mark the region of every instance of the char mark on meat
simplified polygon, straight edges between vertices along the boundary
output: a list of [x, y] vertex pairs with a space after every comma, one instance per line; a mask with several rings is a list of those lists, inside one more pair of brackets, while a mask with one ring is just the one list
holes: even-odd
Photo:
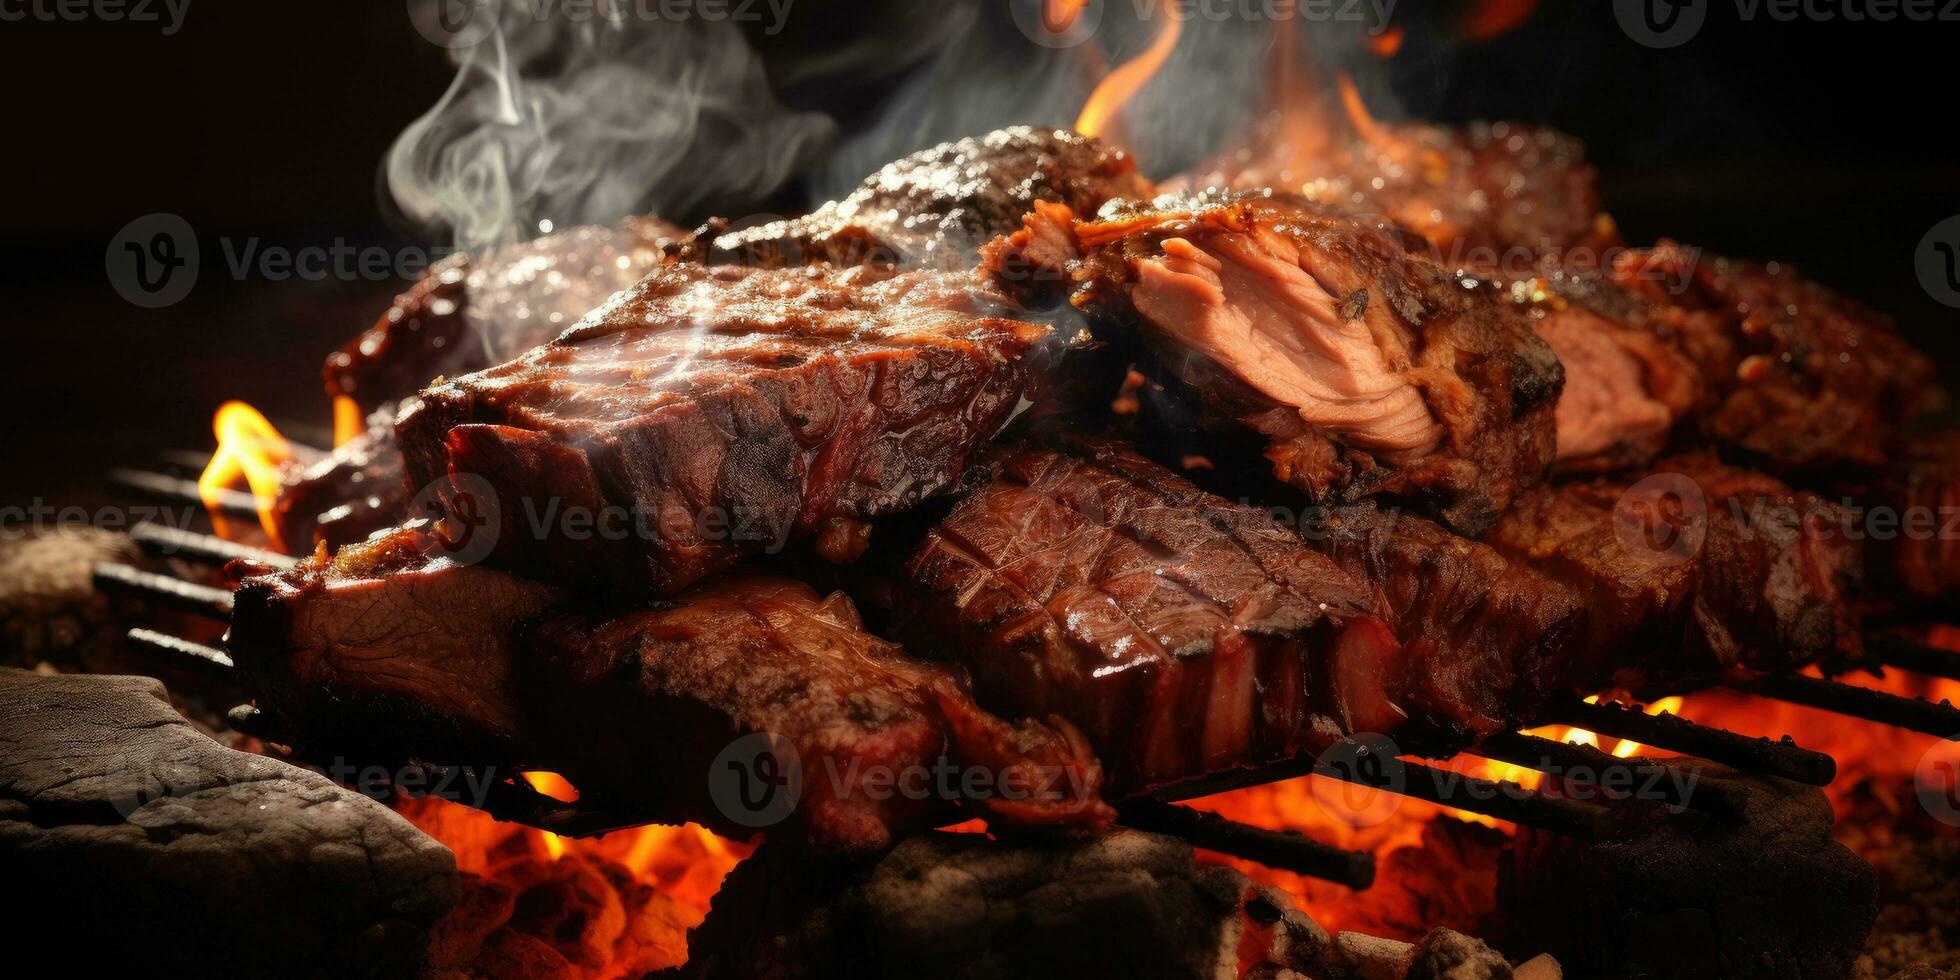
[[819, 262], [841, 265], [880, 264], [907, 268], [968, 269], [982, 243], [1013, 230], [1037, 202], [1057, 202], [1087, 215], [1115, 198], [1148, 198], [1154, 191], [1125, 152], [1099, 140], [1066, 131], [1013, 127], [940, 145], [893, 162], [867, 178], [855, 192], [808, 215], [724, 234], [716, 239], [712, 257], [741, 264], [784, 265]]
[[437, 263], [384, 313], [374, 326], [328, 357], [323, 373], [330, 396], [352, 398], [365, 412], [393, 406], [439, 376], [474, 372], [550, 339], [662, 261], [667, 247], [683, 240], [683, 230], [652, 217], [638, 217], [614, 227], [588, 226], [497, 249], [485, 256], [454, 255]]
[[1158, 372], [1195, 390], [1210, 412], [1261, 433], [1276, 475], [1327, 504], [1383, 493], [1420, 502], [1461, 533], [1480, 534], [1518, 493], [1540, 481], [1554, 456], [1554, 408], [1563, 379], [1556, 356], [1491, 288], [1458, 279], [1441, 266], [1402, 248], [1390, 232], [1296, 199], [1267, 196], [1161, 198], [1147, 206], [1108, 208], [1097, 220], [1077, 221], [1060, 206], [1041, 205], [1022, 230], [987, 247], [987, 266], [997, 284], [1035, 306], [1062, 286], [1104, 339], [1137, 347]]
[[394, 431], [394, 410], [385, 407], [369, 417], [367, 430], [310, 465], [289, 464], [272, 510], [281, 541], [290, 549], [304, 551], [321, 542], [331, 549], [363, 540], [377, 531], [405, 522], [410, 496], [405, 484], [404, 463]]
[[[999, 791], [969, 802], [998, 825], [1092, 828], [1106, 827], [1113, 814], [1097, 798], [1101, 770], [1080, 735], [1064, 721], [1008, 723], [980, 710], [952, 671], [905, 657], [900, 648], [866, 633], [851, 602], [838, 593], [825, 599], [800, 582], [753, 574], [734, 574], [705, 581], [662, 608], [619, 615], [576, 614], [549, 620], [532, 632], [527, 684], [551, 758], [581, 790], [604, 787], [598, 797], [633, 812], [671, 815], [739, 833], [750, 829], [711, 792], [727, 749], [774, 744], [776, 774], [800, 773], [794, 821], [812, 844], [831, 849], [872, 850], [888, 847], [897, 835], [957, 819], [938, 788], [922, 795], [912, 789], [943, 760], [961, 772], [980, 770]], [[753, 752], [738, 757], [758, 779], [771, 778], [770, 765]]]
[[1113, 783], [1128, 792], [1190, 776], [1319, 750], [1348, 732], [1391, 732], [1404, 718], [1402, 674], [1395, 640], [1369, 611], [1367, 591], [1262, 510], [1212, 496], [1112, 441], [1002, 446], [988, 460], [997, 477], [967, 497], [921, 541], [910, 559], [908, 593], [900, 600], [899, 629], [916, 652], [957, 661], [973, 673], [982, 703], [1003, 713], [1068, 717], [1097, 746]]
[[1646, 475], [1588, 480], [1535, 490], [1493, 528], [1486, 540], [1510, 558], [1527, 563], [1588, 597], [1588, 623], [1571, 665], [1572, 688], [1668, 694], [1729, 677], [1792, 669], [1815, 662], [1846, 664], [1861, 655], [1855, 598], [1862, 575], [1862, 557], [1848, 535], [1842, 508], [1764, 475], [1724, 465], [1711, 454], [1697, 453], [1665, 459]]
[[763, 269], [677, 265], [660, 269], [559, 338], [504, 365], [432, 387], [398, 425], [412, 486], [468, 474], [488, 485], [501, 518], [493, 555], [513, 569], [548, 578], [570, 578], [628, 591], [671, 592], [750, 555], [811, 535], [829, 557], [848, 559], [864, 546], [863, 523], [904, 510], [952, 485], [972, 456], [1001, 429], [1027, 389], [1047, 329], [995, 315], [995, 301], [968, 276], [831, 268]]

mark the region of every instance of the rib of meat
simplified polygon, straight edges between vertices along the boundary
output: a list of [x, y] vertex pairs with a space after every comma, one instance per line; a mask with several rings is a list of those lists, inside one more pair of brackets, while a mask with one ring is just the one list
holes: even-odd
[[369, 417], [366, 431], [309, 465], [290, 465], [282, 475], [281, 487], [272, 511], [283, 545], [301, 551], [321, 543], [332, 549], [365, 539], [372, 533], [404, 522], [410, 495], [405, 484], [404, 463], [394, 432], [394, 410], [385, 407]]
[[1114, 784], [1128, 791], [1218, 769], [1276, 759], [1331, 743], [1345, 733], [1390, 730], [1403, 719], [1398, 649], [1382, 623], [1369, 614], [1367, 591], [1261, 510], [1215, 498], [1112, 441], [1076, 441], [1052, 447], [1030, 444], [1002, 447], [990, 455], [997, 478], [968, 496], [922, 540], [909, 560], [910, 593], [900, 599], [900, 630], [916, 652], [959, 662], [972, 672], [981, 702], [1005, 713], [1066, 716], [1095, 744]]
[[765, 735], [781, 747], [774, 758], [801, 773], [796, 822], [815, 844], [859, 851], [888, 848], [896, 834], [947, 821], [945, 789], [933, 769], [944, 757], [961, 777], [970, 769], [983, 770], [998, 793], [979, 798], [980, 813], [1011, 825], [1101, 827], [1114, 816], [1097, 798], [1101, 770], [1079, 735], [1065, 721], [1007, 723], [978, 709], [952, 672], [905, 657], [900, 649], [865, 632], [851, 603], [839, 593], [824, 599], [803, 583], [769, 576], [737, 573], [703, 582], [663, 608], [617, 616], [590, 614], [554, 618], [534, 631], [527, 687], [552, 759], [578, 787], [605, 787], [604, 799], [629, 804], [631, 812], [673, 815], [740, 830], [740, 817], [712, 792], [718, 766], [743, 737]]
[[1367, 504], [1329, 509], [1317, 515], [1304, 538], [1372, 592], [1372, 607], [1391, 626], [1402, 645], [1403, 705], [1411, 718], [1403, 730], [1428, 733], [1404, 738], [1413, 743], [1464, 745], [1532, 721], [1548, 697], [1574, 689], [1591, 694], [1567, 674], [1576, 644], [1584, 638], [1587, 609], [1584, 595], [1523, 562], [1513, 561], [1488, 545], [1457, 536], [1431, 520]]
[[435, 762], [486, 762], [503, 766], [526, 754], [524, 725], [512, 674], [514, 625], [565, 600], [560, 589], [450, 559], [442, 536], [424, 525], [397, 530], [367, 543], [345, 546], [330, 560], [323, 550], [284, 573], [235, 564], [234, 573], [244, 578], [235, 592], [233, 621], [226, 645], [272, 727], [320, 755], [342, 753], [386, 760], [408, 755]]
[[1711, 256], [1668, 242], [1655, 249], [1625, 255], [1610, 270], [1615, 283], [1650, 302], [1654, 326], [1700, 371], [1706, 404], [1694, 417], [1700, 439], [1745, 453], [1772, 473], [1796, 479], [1847, 466], [1867, 470], [1882, 466], [1902, 445], [1905, 424], [1941, 400], [1932, 363], [1899, 338], [1889, 319], [1805, 279], [1785, 265], [1764, 266]]
[[1576, 251], [1596, 254], [1619, 241], [1618, 230], [1600, 208], [1595, 169], [1586, 162], [1581, 142], [1552, 130], [1505, 122], [1446, 127], [1417, 123], [1381, 123], [1368, 118], [1352, 89], [1343, 90], [1349, 117], [1343, 121], [1324, 107], [1268, 118], [1245, 145], [1171, 183], [1191, 189], [1273, 190], [1356, 212], [1378, 213], [1421, 236], [1446, 266], [1535, 267], [1541, 255], [1569, 259]]
[[774, 265], [825, 262], [842, 265], [885, 264], [906, 268], [969, 269], [979, 246], [1014, 229], [1038, 201], [1059, 203], [1087, 215], [1114, 198], [1147, 198], [1155, 192], [1125, 152], [1094, 138], [1062, 130], [1040, 130], [1019, 126], [930, 148], [893, 162], [870, 176], [848, 197], [827, 203], [809, 215], [724, 234], [714, 244], [721, 259], [748, 264]]
[[454, 255], [437, 263], [384, 313], [374, 326], [328, 357], [323, 373], [330, 396], [352, 398], [365, 412], [392, 406], [439, 376], [474, 372], [550, 339], [663, 260], [665, 247], [683, 238], [682, 230], [652, 217], [637, 217], [616, 227], [586, 226], [495, 250], [487, 256]]
[[947, 488], [1008, 419], [1028, 385], [1046, 329], [1000, 316], [970, 276], [815, 267], [773, 270], [677, 265], [658, 270], [559, 338], [505, 365], [433, 386], [398, 424], [412, 486], [449, 474], [473, 474], [489, 484], [502, 517], [494, 554], [511, 567], [547, 578], [570, 578], [630, 590], [671, 592], [749, 555], [813, 534], [825, 554], [844, 560], [863, 548], [867, 520], [905, 509]]
[[1850, 602], [1863, 571], [1859, 551], [1843, 532], [1848, 520], [1840, 507], [1766, 476], [1724, 465], [1711, 454], [1699, 453], [1665, 459], [1643, 478], [1601, 478], [1539, 489], [1521, 499], [1485, 539], [1502, 554], [1529, 564], [1587, 597], [1588, 621], [1568, 672], [1576, 689], [1670, 693], [1732, 674], [1790, 669], [1821, 660], [1854, 658], [1860, 651], [1857, 615]]
[[1161, 371], [1195, 390], [1210, 411], [1262, 434], [1276, 475], [1320, 501], [1345, 502], [1379, 492], [1431, 505], [1452, 528], [1475, 536], [1491, 523], [1518, 492], [1540, 481], [1554, 454], [1554, 409], [1563, 376], [1552, 350], [1490, 288], [1456, 278], [1441, 266], [1404, 250], [1390, 233], [1293, 198], [1241, 196], [1158, 199], [1149, 206], [1110, 208], [1097, 220], [1079, 221], [1059, 206], [1041, 205], [1022, 231], [988, 246], [987, 267], [997, 283], [1033, 304], [1053, 285], [1066, 285], [1072, 301], [1111, 342], [1140, 341]]
[[[619, 612], [577, 607], [567, 591], [447, 558], [441, 538], [426, 528], [407, 528], [280, 573], [244, 566], [228, 645], [274, 729], [315, 758], [402, 759], [508, 768], [530, 766], [563, 773], [593, 805], [620, 806], [622, 816], [664, 822], [699, 821], [734, 833], [754, 830], [709, 789], [725, 761], [758, 762], [736, 740], [749, 734], [801, 772], [800, 793], [780, 812], [816, 847], [850, 849], [885, 847], [895, 836], [958, 818], [953, 805], [976, 806], [997, 825], [1098, 828], [1112, 817], [1097, 797], [1101, 771], [1081, 738], [1066, 722], [1006, 721], [978, 709], [955, 673], [905, 657], [901, 649], [864, 631], [849, 601], [783, 578], [743, 573], [711, 579], [654, 608]], [[962, 801], [970, 774], [983, 771], [982, 792]], [[924, 773], [926, 793], [910, 781]]]

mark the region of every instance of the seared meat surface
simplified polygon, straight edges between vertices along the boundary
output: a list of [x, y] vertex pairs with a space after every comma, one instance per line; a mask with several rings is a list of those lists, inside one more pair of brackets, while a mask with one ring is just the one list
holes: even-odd
[[1474, 535], [1488, 527], [1518, 493], [1541, 480], [1554, 455], [1554, 412], [1563, 374], [1551, 349], [1489, 288], [1457, 279], [1441, 266], [1403, 249], [1388, 231], [1295, 199], [1266, 196], [1162, 197], [1150, 205], [1107, 209], [1099, 219], [1079, 221], [1058, 206], [1041, 206], [1022, 231], [988, 246], [988, 266], [997, 283], [1033, 304], [1060, 287], [1111, 343], [1132, 343], [1153, 360], [1157, 371], [1195, 390], [1209, 411], [1260, 433], [1277, 476], [1325, 503], [1387, 493], [1429, 505], [1455, 530]]
[[1533, 567], [1587, 596], [1588, 624], [1568, 672], [1576, 688], [1669, 693], [1731, 675], [1787, 669], [1823, 660], [1854, 658], [1860, 651], [1857, 614], [1851, 603], [1863, 571], [1858, 546], [1843, 533], [1848, 519], [1840, 507], [1766, 476], [1724, 465], [1711, 454], [1697, 453], [1666, 459], [1643, 477], [1601, 478], [1539, 489], [1526, 496], [1485, 538], [1499, 552]]
[[275, 731], [318, 754], [345, 753], [384, 760], [409, 756], [447, 763], [475, 762], [506, 765], [525, 754], [528, 735], [513, 678], [514, 625], [565, 600], [560, 589], [452, 560], [440, 530], [420, 525], [394, 531], [371, 542], [345, 547], [329, 560], [323, 550], [284, 573], [233, 565], [241, 577], [227, 647]]
[[1907, 447], [1878, 472], [1850, 482], [1845, 487], [1867, 516], [1860, 526], [1867, 539], [1867, 560], [1874, 585], [1870, 594], [1887, 604], [1906, 607], [1926, 603], [1950, 606], [1960, 597], [1960, 432], [1948, 430], [1912, 437]]
[[861, 851], [888, 848], [896, 834], [949, 820], [944, 792], [898, 792], [944, 758], [957, 769], [983, 769], [1000, 792], [971, 802], [996, 823], [1025, 826], [1105, 827], [1114, 815], [1097, 799], [1100, 771], [1085, 742], [1066, 722], [1010, 724], [979, 710], [955, 677], [943, 668], [911, 660], [896, 646], [866, 633], [851, 602], [838, 593], [824, 599], [803, 583], [762, 575], [737, 574], [709, 579], [658, 609], [629, 613], [572, 615], [549, 620], [535, 630], [526, 689], [549, 740], [546, 753], [578, 787], [605, 787], [605, 802], [728, 829], [726, 802], [711, 799], [712, 768], [734, 740], [765, 733], [776, 738], [801, 778], [795, 820], [814, 844]]
[[1037, 201], [1059, 203], [1088, 215], [1112, 198], [1147, 198], [1155, 192], [1125, 152], [1094, 138], [1062, 130], [1042, 130], [1019, 126], [929, 148], [894, 162], [866, 178], [858, 190], [805, 216], [723, 234], [714, 242], [718, 259], [746, 264], [775, 265], [823, 262], [841, 265], [876, 264], [948, 270], [970, 268], [980, 245], [1016, 228]]
[[1610, 270], [1616, 284], [1651, 303], [1654, 327], [1701, 372], [1705, 404], [1695, 413], [1695, 435], [1708, 443], [1745, 453], [1772, 473], [1795, 480], [1844, 467], [1874, 470], [1903, 448], [1904, 425], [1942, 400], [1931, 362], [1899, 338], [1888, 318], [1801, 277], [1788, 266], [1764, 266], [1706, 255], [1668, 242], [1656, 248], [1627, 255]]
[[1088, 735], [1117, 785], [1127, 792], [1213, 770], [1267, 761], [1322, 747], [1348, 732], [1389, 731], [1405, 716], [1396, 643], [1370, 611], [1367, 591], [1262, 510], [1216, 498], [1112, 441], [1002, 446], [988, 460], [998, 476], [966, 498], [921, 541], [909, 560], [910, 593], [900, 598], [900, 631], [915, 652], [956, 661], [972, 671], [982, 703], [1005, 713], [1066, 716]]
[[394, 431], [394, 410], [385, 407], [369, 417], [367, 430], [310, 465], [292, 465], [285, 471], [273, 512], [282, 543], [289, 549], [305, 550], [320, 542], [331, 549], [363, 540], [373, 533], [405, 521], [410, 494], [404, 483], [404, 463]]
[[323, 372], [329, 394], [353, 399], [365, 412], [392, 406], [441, 375], [457, 375], [482, 369], [550, 339], [665, 259], [663, 248], [684, 238], [682, 230], [653, 217], [637, 217], [616, 227], [588, 226], [501, 248], [485, 256], [454, 255], [436, 264], [386, 311], [375, 325], [329, 357]]
[[823, 553], [842, 561], [861, 552], [871, 518], [902, 511], [947, 488], [1010, 417], [1034, 372], [1047, 329], [996, 315], [993, 301], [969, 276], [822, 268], [771, 269], [677, 265], [658, 270], [561, 337], [502, 366], [433, 386], [397, 425], [413, 486], [449, 473], [476, 475], [492, 488], [502, 518], [494, 555], [511, 568], [545, 577], [581, 580], [624, 590], [672, 592], [749, 554], [775, 550], [791, 539], [815, 536]]

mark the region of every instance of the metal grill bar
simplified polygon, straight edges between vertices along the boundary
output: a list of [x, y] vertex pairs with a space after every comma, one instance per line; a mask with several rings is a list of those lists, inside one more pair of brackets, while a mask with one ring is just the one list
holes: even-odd
[[[138, 470], [117, 468], [109, 471], [108, 478], [113, 484], [153, 498], [179, 503], [204, 505], [205, 501], [196, 481]], [[257, 521], [259, 514], [259, 499], [250, 493], [227, 489], [215, 491], [212, 499], [216, 510], [226, 516]]]
[[182, 668], [210, 674], [229, 674], [234, 668], [234, 663], [225, 651], [156, 631], [138, 628], [130, 630], [126, 637], [132, 646]]
[[1337, 883], [1358, 891], [1372, 885], [1376, 872], [1373, 856], [1364, 852], [1345, 850], [1312, 840], [1295, 831], [1275, 831], [1234, 821], [1221, 816], [1148, 798], [1136, 798], [1118, 804], [1119, 823], [1135, 829], [1177, 837], [1198, 847], [1250, 860], [1263, 865]]
[[178, 557], [207, 564], [222, 565], [236, 559], [257, 562], [279, 570], [291, 568], [296, 562], [294, 558], [274, 552], [229, 541], [212, 535], [177, 529], [163, 525], [146, 522], [132, 528], [130, 534], [145, 553], [157, 557]]
[[1706, 812], [1715, 810], [1734, 811], [1738, 802], [1726, 787], [1701, 781], [1691, 789], [1684, 789], [1663, 765], [1650, 760], [1617, 757], [1590, 745], [1558, 741], [1524, 733], [1501, 733], [1484, 740], [1470, 751], [1477, 755], [1559, 776], [1566, 776], [1578, 772], [1604, 773], [1610, 769], [1627, 770], [1637, 785], [1631, 796]]
[[104, 593], [134, 597], [163, 606], [221, 621], [229, 621], [232, 610], [232, 594], [226, 590], [183, 581], [169, 576], [147, 572], [122, 564], [104, 563], [94, 566], [92, 578], [94, 586]]
[[1960, 711], [1947, 701], [1937, 703], [1806, 676], [1798, 675], [1765, 678], [1738, 690], [1939, 737], [1960, 736]]
[[1802, 748], [1786, 736], [1780, 740], [1748, 736], [1698, 724], [1666, 712], [1651, 716], [1633, 707], [1609, 703], [1590, 704], [1573, 698], [1547, 707], [1543, 716], [1544, 723], [1559, 723], [1708, 760], [1740, 771], [1774, 776], [1813, 786], [1827, 786], [1836, 776], [1836, 761], [1828, 755]]
[[1883, 665], [1939, 678], [1960, 680], [1960, 653], [1922, 644], [1898, 635], [1881, 635], [1868, 638], [1865, 649]]

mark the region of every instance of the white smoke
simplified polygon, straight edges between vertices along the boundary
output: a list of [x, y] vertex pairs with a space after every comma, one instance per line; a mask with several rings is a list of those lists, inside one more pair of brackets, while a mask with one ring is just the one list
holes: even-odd
[[407, 218], [447, 229], [456, 247], [475, 251], [532, 239], [545, 229], [611, 223], [633, 213], [684, 214], [707, 203], [758, 199], [816, 158], [835, 137], [835, 126], [825, 115], [786, 111], [770, 92], [760, 61], [733, 21], [648, 17], [654, 7], [619, 3], [569, 4], [556, 0], [476, 0], [478, 18], [494, 18], [495, 30], [452, 53], [459, 73], [437, 104], [398, 137], [384, 165], [388, 189]]

